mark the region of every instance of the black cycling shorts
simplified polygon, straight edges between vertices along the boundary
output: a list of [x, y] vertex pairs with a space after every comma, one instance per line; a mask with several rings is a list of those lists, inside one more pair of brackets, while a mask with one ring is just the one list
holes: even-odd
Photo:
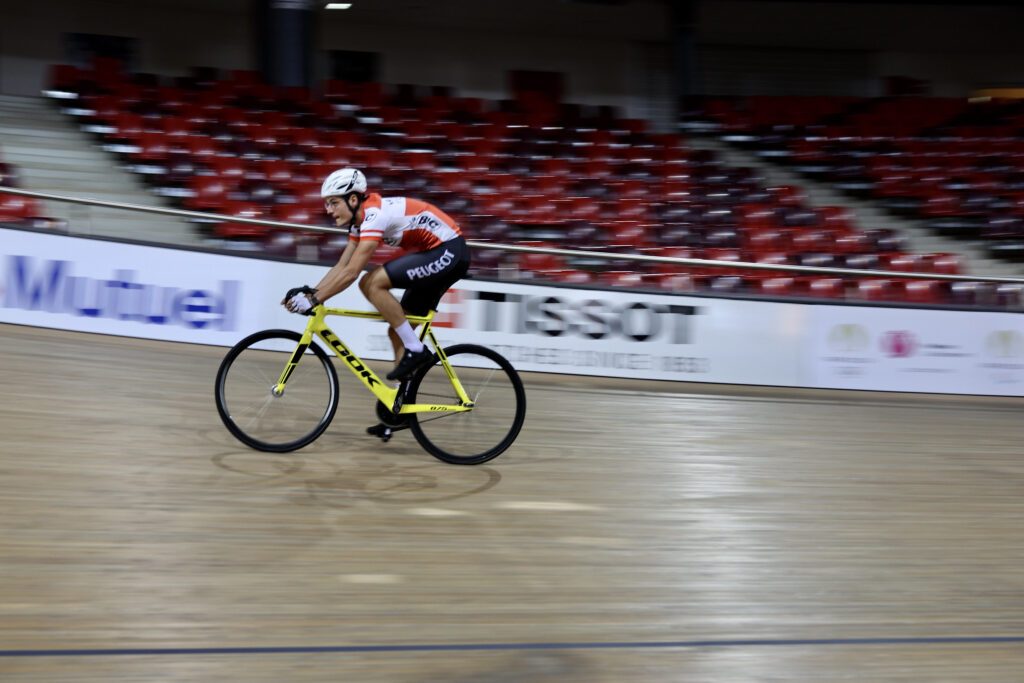
[[407, 254], [388, 262], [383, 265], [393, 287], [406, 289], [400, 303], [405, 311], [413, 315], [425, 315], [436, 308], [449, 287], [467, 274], [470, 264], [470, 250], [463, 237], [457, 237], [427, 251]]

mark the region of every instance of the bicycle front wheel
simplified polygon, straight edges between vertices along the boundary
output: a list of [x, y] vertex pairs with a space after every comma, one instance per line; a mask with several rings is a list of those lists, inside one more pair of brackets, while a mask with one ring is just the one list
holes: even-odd
[[274, 388], [301, 340], [301, 335], [291, 330], [268, 330], [250, 335], [234, 346], [224, 358], [217, 374], [215, 396], [218, 412], [227, 429], [244, 444], [261, 451], [288, 452], [306, 446], [322, 434], [332, 420], [338, 404], [339, 384], [335, 369], [326, 353], [314, 341], [304, 350], [297, 365], [286, 381], [284, 391], [277, 394]]
[[[514, 442], [523, 425], [526, 409], [525, 391], [518, 373], [504, 357], [489, 348], [470, 344], [461, 344], [444, 349], [449, 361], [457, 370], [457, 376], [474, 407], [468, 412], [445, 412], [413, 413], [414, 419], [410, 426], [415, 438], [428, 453], [445, 462], [468, 465], [480, 464], [498, 456]], [[447, 405], [456, 405], [460, 402], [457, 393], [443, 366], [436, 361], [417, 372], [410, 382], [406, 404], [417, 403]]]

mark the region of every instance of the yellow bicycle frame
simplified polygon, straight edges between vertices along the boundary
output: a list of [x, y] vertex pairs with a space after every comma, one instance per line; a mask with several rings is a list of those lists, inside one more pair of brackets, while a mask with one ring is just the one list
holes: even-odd
[[286, 383], [308, 347], [312, 343], [314, 334], [320, 337], [361, 381], [373, 395], [385, 405], [391, 407], [393, 412], [403, 414], [426, 412], [468, 412], [474, 407], [473, 401], [467, 394], [443, 350], [434, 335], [430, 326], [434, 311], [425, 316], [407, 316], [411, 324], [422, 324], [420, 339], [425, 342], [429, 340], [459, 399], [459, 404], [400, 404], [400, 390], [382, 381], [326, 324], [325, 318], [330, 315], [376, 320], [384, 320], [379, 312], [330, 308], [320, 305], [315, 308], [298, 345], [281, 374], [273, 390], [277, 396], [284, 392]]

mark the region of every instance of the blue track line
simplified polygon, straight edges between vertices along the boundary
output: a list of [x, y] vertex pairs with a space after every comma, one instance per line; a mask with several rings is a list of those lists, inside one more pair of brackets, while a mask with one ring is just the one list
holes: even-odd
[[298, 646], [179, 648], [0, 650], [0, 658], [25, 657], [147, 656], [312, 654], [321, 653], [371, 653], [566, 650], [656, 649], [828, 646], [953, 645], [990, 644], [1024, 644], [1024, 636], [966, 636], [962, 637], [875, 637], [869, 638], [704, 640], [674, 641], [571, 642], [475, 643], [343, 646]]

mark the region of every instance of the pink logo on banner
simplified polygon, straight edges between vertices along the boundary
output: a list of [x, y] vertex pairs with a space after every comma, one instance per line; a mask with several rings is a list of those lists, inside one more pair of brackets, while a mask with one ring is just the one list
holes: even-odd
[[889, 356], [895, 358], [906, 358], [912, 356], [915, 352], [917, 348], [917, 341], [913, 334], [907, 331], [890, 331], [885, 334], [881, 341], [882, 350]]

